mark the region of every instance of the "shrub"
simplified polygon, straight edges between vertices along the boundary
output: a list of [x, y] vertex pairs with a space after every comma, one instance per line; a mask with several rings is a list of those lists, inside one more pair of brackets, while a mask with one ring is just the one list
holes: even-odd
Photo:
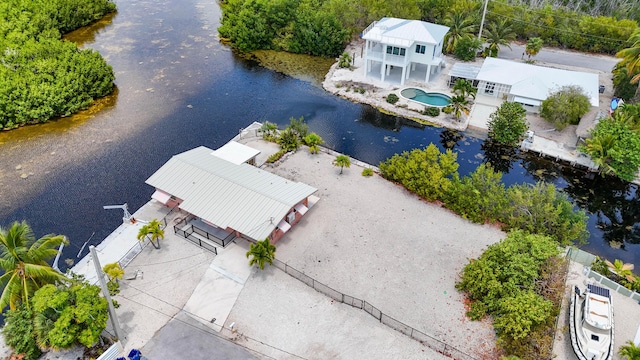
[[338, 65], [341, 68], [349, 68], [351, 64], [352, 58], [348, 52], [344, 52], [340, 55]]
[[506, 101], [493, 113], [490, 115], [490, 119], [488, 123], [488, 136], [493, 140], [499, 144], [509, 146], [516, 146], [524, 136], [528, 129], [528, 125], [526, 121], [526, 112], [522, 105], [518, 103]]
[[458, 163], [456, 162], [457, 154], [449, 150], [442, 154], [434, 144], [430, 144], [426, 149], [415, 149], [410, 152], [406, 151], [399, 155], [397, 154], [383, 162], [379, 166], [381, 175], [387, 179], [402, 184], [409, 190], [430, 201], [441, 200], [450, 192], [454, 184], [454, 180], [457, 176]]
[[440, 115], [440, 109], [436, 107], [425, 107], [425, 108], [422, 113], [425, 115], [433, 117], [436, 117]]
[[583, 115], [587, 113], [591, 107], [589, 99], [584, 93], [583, 89], [578, 86], [565, 86], [552, 93], [547, 99], [542, 102], [540, 116], [555, 126], [559, 130], [563, 130], [568, 124], [577, 125]]
[[259, 130], [262, 134], [263, 139], [272, 142], [276, 142], [277, 138], [277, 128], [278, 130], [277, 124], [269, 122], [270, 121], [265, 121]]
[[386, 101], [391, 104], [394, 104], [398, 102], [399, 101], [399, 97], [396, 94], [392, 93], [386, 97]]
[[288, 151], [282, 149], [277, 152], [269, 156], [267, 160], [265, 161], [268, 163], [274, 163], [283, 157]]
[[367, 177], [373, 176], [374, 172], [372, 168], [364, 168], [362, 172], [362, 176]]
[[454, 107], [450, 105], [446, 105], [441, 111], [448, 115], [453, 113], [455, 109], [454, 108]]
[[461, 38], [457, 43], [454, 50], [454, 55], [459, 59], [463, 61], [473, 61], [476, 59], [477, 53], [482, 47], [482, 41], [474, 37], [470, 37], [466, 36]]
[[482, 223], [486, 221], [493, 222], [500, 218], [500, 216], [508, 207], [505, 185], [502, 181], [502, 173], [494, 171], [490, 165], [486, 164], [481, 164], [477, 169], [468, 176], [463, 177], [452, 190], [451, 201], [447, 202], [447, 207], [473, 222]]
[[314, 133], [309, 134], [303, 138], [303, 143], [309, 147], [309, 152], [313, 154], [317, 154], [319, 150], [319, 145], [320, 145], [325, 142], [323, 140], [318, 134]]
[[281, 132], [277, 142], [280, 146], [282, 150], [289, 151], [293, 151], [297, 150], [300, 144], [300, 139], [298, 135], [294, 130], [288, 128]]
[[41, 351], [36, 342], [32, 317], [32, 312], [23, 304], [14, 310], [8, 310], [5, 314], [5, 325], [2, 329], [2, 333], [4, 337], [6, 344], [12, 348], [18, 354], [24, 354], [24, 360], [31, 360], [36, 359], [41, 355]]

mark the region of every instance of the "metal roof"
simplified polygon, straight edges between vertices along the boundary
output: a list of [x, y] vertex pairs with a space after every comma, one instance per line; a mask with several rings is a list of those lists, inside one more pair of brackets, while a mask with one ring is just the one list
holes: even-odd
[[592, 106], [599, 106], [599, 82], [597, 74], [574, 71], [533, 65], [495, 58], [488, 57], [484, 61], [479, 73], [476, 78], [478, 80], [508, 85], [512, 86], [510, 92], [511, 95], [519, 96], [541, 100], [545, 100], [551, 92], [558, 90], [564, 86], [575, 85], [581, 87], [589, 99]]
[[449, 72], [449, 76], [466, 79], [475, 80], [477, 75], [480, 71], [481, 67], [476, 65], [463, 63], [458, 62], [454, 64]]
[[363, 35], [364, 39], [391, 45], [396, 45], [404, 47], [410, 47], [416, 42], [436, 45], [440, 43], [448, 31], [449, 27], [417, 20], [409, 20], [394, 18], [383, 18]]
[[218, 157], [238, 165], [247, 161], [257, 156], [261, 152], [258, 150], [253, 148], [237, 142], [233, 141], [229, 141], [229, 142], [213, 152], [212, 154]]
[[245, 163], [235, 164], [213, 155], [211, 149], [201, 146], [174, 156], [151, 176], [145, 183], [183, 200], [180, 208], [222, 228], [231, 228], [253, 239], [260, 240], [266, 238], [294, 206], [318, 190], [305, 184], [289, 180]]

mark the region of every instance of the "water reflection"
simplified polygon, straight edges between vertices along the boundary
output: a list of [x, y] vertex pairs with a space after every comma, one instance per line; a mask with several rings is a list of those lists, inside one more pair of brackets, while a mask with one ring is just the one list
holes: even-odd
[[459, 143], [464, 137], [459, 131], [451, 129], [444, 129], [440, 134], [440, 143], [445, 150], [454, 150], [459, 144]]
[[582, 178], [575, 178], [567, 184], [565, 190], [575, 201], [580, 207], [595, 215], [597, 228], [602, 232], [602, 237], [611, 247], [625, 249], [627, 244], [640, 244], [640, 199], [638, 195], [638, 185], [624, 182], [614, 178], [596, 176], [592, 179]]

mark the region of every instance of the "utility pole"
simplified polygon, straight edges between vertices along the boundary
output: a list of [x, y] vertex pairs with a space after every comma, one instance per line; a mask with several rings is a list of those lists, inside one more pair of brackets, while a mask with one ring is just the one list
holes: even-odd
[[481, 40], [482, 34], [485, 18], [486, 13], [487, 9], [488, 1], [490, 0], [485, 0], [484, 3], [484, 8], [483, 10], [481, 22], [478, 35], [478, 39]]
[[110, 320], [115, 332], [116, 337], [123, 342], [124, 338], [122, 335], [120, 325], [111, 298], [107, 285], [104, 278], [104, 273], [100, 264], [95, 247], [92, 244], [89, 248], [91, 256], [93, 261], [100, 286], [102, 289], [103, 294], [108, 303], [108, 307], [110, 315]]

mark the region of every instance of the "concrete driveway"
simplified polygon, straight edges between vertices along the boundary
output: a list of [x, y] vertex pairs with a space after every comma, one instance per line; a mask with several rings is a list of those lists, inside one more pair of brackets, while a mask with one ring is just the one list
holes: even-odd
[[219, 336], [211, 329], [181, 311], [160, 330], [156, 333], [150, 341], [141, 349], [142, 355], [151, 360], [177, 359], [204, 360], [220, 359], [231, 360], [259, 359], [248, 350], [226, 339]]

